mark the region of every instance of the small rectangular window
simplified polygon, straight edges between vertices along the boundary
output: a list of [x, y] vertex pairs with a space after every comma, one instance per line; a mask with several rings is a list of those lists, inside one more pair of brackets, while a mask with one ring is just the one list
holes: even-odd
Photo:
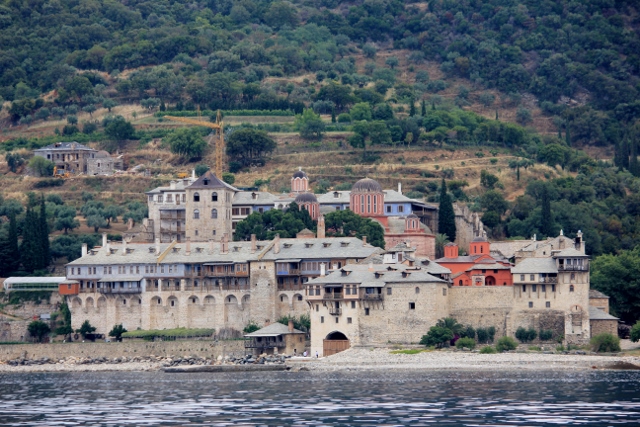
[[356, 308], [356, 303], [355, 301], [351, 301], [351, 308], [354, 309]]
[[533, 302], [530, 301], [528, 304], [528, 306], [529, 308], [533, 308]]
[[370, 310], [369, 308], [365, 308], [365, 315], [368, 316], [369, 316]]
[[522, 285], [522, 291], [525, 292], [526, 292], [526, 285]]
[[409, 302], [409, 309], [411, 310], [415, 310], [415, 302]]
[[550, 308], [550, 303], [548, 300], [546, 303], [546, 308]]
[[334, 323], [339, 323], [339, 317], [335, 317], [335, 321], [337, 321]]
[[541, 285], [541, 291], [544, 293], [546, 293], [546, 285]]
[[537, 290], [537, 285], [533, 284], [532, 287], [532, 292], [536, 292]]
[[350, 317], [347, 318], [347, 323], [350, 324], [352, 324], [352, 318]]
[[387, 288], [387, 295], [392, 295], [392, 288]]
[[447, 289], [445, 288], [443, 288], [443, 293], [442, 291], [444, 297], [445, 296], [447, 295]]
[[321, 316], [320, 320], [322, 324], [323, 322], [324, 324], [324, 316]]
[[530, 274], [530, 281], [534, 281], [535, 280], [535, 276], [534, 274]]
[[316, 307], [316, 312], [320, 311], [319, 310], [319, 306], [317, 303], [316, 305], [315, 309]]
[[553, 292], [557, 291], [556, 290], [555, 285], [551, 285], [552, 291]]
[[520, 280], [523, 281], [525, 280], [525, 275], [523, 274], [520, 275]]

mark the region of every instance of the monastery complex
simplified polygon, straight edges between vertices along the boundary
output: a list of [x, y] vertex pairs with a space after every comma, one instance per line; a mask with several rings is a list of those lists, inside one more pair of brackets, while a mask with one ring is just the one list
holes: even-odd
[[[109, 242], [104, 234], [101, 247], [83, 248], [82, 257], [66, 265], [67, 282], [59, 287], [71, 307], [73, 328], [78, 328], [86, 319], [103, 335], [120, 322], [127, 329], [213, 328], [240, 331], [250, 322], [268, 328], [265, 342], [259, 332], [247, 337], [259, 351], [289, 351], [299, 338], [278, 340], [275, 335], [302, 334], [291, 327], [272, 326], [281, 316], [311, 316], [310, 354], [329, 355], [350, 347], [399, 343], [416, 343], [442, 317], [453, 317], [465, 326], [496, 328], [496, 336], [513, 335], [519, 327], [549, 330], [569, 343], [585, 343], [595, 331], [617, 333], [617, 319], [608, 314], [608, 297], [589, 288], [589, 264], [582, 233], [570, 238], [561, 234], [554, 238], [489, 243], [478, 219], [460, 208], [459, 237], [444, 248], [444, 256], [436, 260], [434, 228], [437, 221], [437, 208], [403, 196], [401, 191], [385, 190], [374, 180], [362, 179], [349, 191], [337, 191], [316, 195], [309, 191], [309, 179], [303, 171], [296, 171], [291, 180], [291, 193], [281, 195], [235, 189], [211, 173], [176, 181], [148, 192], [149, 216], [143, 227], [128, 234], [122, 242]], [[235, 224], [253, 212], [287, 208], [294, 201], [318, 222], [317, 234], [304, 229], [296, 238], [278, 238], [268, 241], [231, 241]], [[364, 237], [325, 238], [324, 213], [348, 209], [379, 222], [384, 227], [386, 250], [372, 246]]]

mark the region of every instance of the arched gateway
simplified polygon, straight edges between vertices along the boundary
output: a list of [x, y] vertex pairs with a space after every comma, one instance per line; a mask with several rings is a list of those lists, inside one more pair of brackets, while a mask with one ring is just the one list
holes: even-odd
[[327, 335], [323, 342], [323, 355], [324, 357], [332, 355], [343, 351], [350, 348], [350, 344], [349, 340], [342, 332], [334, 331]]

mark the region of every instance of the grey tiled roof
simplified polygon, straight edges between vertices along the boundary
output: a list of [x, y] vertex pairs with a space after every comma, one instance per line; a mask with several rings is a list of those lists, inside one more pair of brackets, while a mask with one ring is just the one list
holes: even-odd
[[[233, 205], [273, 205], [278, 198], [279, 197], [268, 192], [256, 191], [240, 191], [235, 194], [233, 200]], [[254, 193], [256, 196], [255, 200], [253, 197]]]
[[[70, 150], [93, 151], [98, 151], [76, 142], [60, 142], [58, 143], [50, 144], [50, 145], [34, 150], [35, 152], [39, 151], [52, 150], [63, 150], [67, 151]], [[75, 149], [73, 147], [75, 143]]]
[[527, 274], [546, 273], [546, 274], [558, 272], [555, 259], [548, 257], [533, 257], [531, 258], [525, 258], [516, 265], [511, 270], [513, 274]]
[[248, 337], [256, 337], [275, 336], [292, 334], [304, 334], [304, 332], [293, 328], [293, 332], [289, 331], [288, 326], [277, 322], [271, 324], [256, 331], [252, 333], [246, 334], [243, 336]]
[[[318, 201], [321, 205], [326, 204], [350, 204], [350, 191], [332, 191], [324, 194], [318, 195], [317, 196]], [[338, 197], [336, 198], [333, 193], [337, 193]]]
[[589, 298], [600, 299], [609, 299], [610, 297], [597, 290], [593, 289], [590, 289], [589, 292]]
[[433, 276], [423, 269], [414, 267], [409, 267], [403, 264], [381, 265], [376, 265], [372, 268], [367, 265], [357, 264], [359, 265], [348, 265], [339, 270], [331, 271], [328, 275], [316, 278], [308, 282], [309, 285], [340, 284], [356, 284], [366, 287], [383, 287], [388, 284], [393, 283], [446, 283], [445, 281]]
[[427, 260], [422, 260], [420, 263], [422, 268], [426, 271], [431, 274], [451, 274], [451, 270], [447, 268], [442, 266], [436, 262], [426, 259]]
[[589, 316], [590, 320], [617, 320], [619, 319], [615, 317], [597, 308], [598, 307], [589, 306]]
[[491, 253], [497, 252], [502, 256], [506, 258], [510, 258], [514, 257], [516, 252], [531, 244], [533, 242], [530, 240], [509, 240], [505, 241], [491, 241]]
[[554, 256], [559, 257], [587, 257], [587, 255], [573, 248], [568, 248], [554, 253]]
[[280, 252], [276, 254], [273, 246], [264, 254], [263, 259], [268, 260], [290, 259], [294, 258], [313, 259], [350, 258], [360, 259], [365, 258], [381, 249], [368, 244], [363, 244], [362, 240], [352, 237], [341, 237], [343, 238], [305, 239], [297, 239], [293, 238], [281, 239], [280, 244]]
[[[186, 179], [175, 180], [175, 188], [173, 189], [169, 186], [161, 186], [154, 189], [145, 193], [148, 195], [153, 194], [157, 194], [168, 191], [184, 191], [186, 187], [190, 185], [193, 182], [191, 178], [184, 178]], [[185, 185], [185, 181], [188, 183]]]
[[[187, 188], [194, 189], [206, 189], [225, 188], [235, 192], [239, 191], [238, 189], [226, 183], [214, 175], [212, 171], [208, 171], [201, 176], [192, 184]], [[207, 186], [204, 184], [206, 179], [208, 182]]]

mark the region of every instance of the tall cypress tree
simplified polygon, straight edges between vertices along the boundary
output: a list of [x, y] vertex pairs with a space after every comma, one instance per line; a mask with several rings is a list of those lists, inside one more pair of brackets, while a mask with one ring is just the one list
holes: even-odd
[[541, 227], [541, 231], [544, 236], [549, 237], [553, 235], [553, 220], [551, 211], [551, 207], [550, 198], [548, 192], [548, 188], [546, 184], [542, 187], [541, 198], [542, 210]]
[[440, 191], [438, 221], [438, 233], [447, 235], [448, 239], [453, 242], [456, 238], [456, 233], [455, 214], [450, 196], [447, 192], [446, 182], [443, 178]]
[[15, 213], [10, 213], [9, 218], [9, 223], [8, 240], [7, 245], [11, 254], [11, 258], [9, 260], [9, 264], [7, 267], [8, 271], [11, 272], [17, 271], [19, 268], [20, 259], [18, 241], [18, 235], [17, 224], [16, 220]]
[[571, 138], [569, 122], [567, 119], [566, 126], [565, 134], [566, 142], [567, 146], [571, 147]]
[[44, 269], [48, 267], [51, 259], [50, 252], [49, 229], [46, 216], [46, 210], [44, 196], [42, 196], [40, 203], [40, 211], [39, 220], [38, 235], [40, 243], [40, 256], [39, 269]]
[[629, 145], [626, 139], [625, 138], [622, 142], [621, 147], [621, 156], [620, 154], [621, 162], [621, 167], [628, 170], [629, 168]]
[[421, 105], [421, 114], [423, 117], [426, 116], [426, 101], [423, 99], [422, 98]]
[[412, 97], [410, 101], [410, 108], [409, 115], [412, 117], [416, 115], [416, 111], [415, 102], [414, 98]]
[[27, 272], [31, 273], [40, 267], [41, 259], [39, 248], [40, 243], [38, 239], [38, 231], [39, 225], [37, 215], [32, 211], [30, 207], [27, 207], [23, 228], [22, 236], [23, 238], [20, 248], [20, 257], [23, 269]]

